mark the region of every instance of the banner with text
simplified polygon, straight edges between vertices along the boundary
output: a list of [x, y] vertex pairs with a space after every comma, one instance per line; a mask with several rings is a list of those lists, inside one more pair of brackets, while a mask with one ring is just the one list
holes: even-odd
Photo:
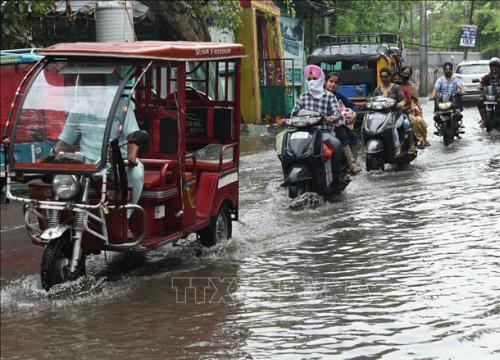
[[280, 24], [282, 36], [282, 40], [284, 51], [285, 65], [285, 70], [288, 83], [299, 87], [302, 83], [302, 75], [304, 51], [304, 21], [299, 19], [292, 18], [284, 16], [280, 16]]
[[460, 41], [460, 46], [465, 47], [475, 47], [476, 40], [477, 26], [475, 25], [463, 25], [462, 27]]

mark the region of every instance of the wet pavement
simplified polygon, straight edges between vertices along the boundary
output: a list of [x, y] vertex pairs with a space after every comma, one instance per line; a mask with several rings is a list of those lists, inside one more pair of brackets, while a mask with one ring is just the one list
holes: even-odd
[[271, 135], [243, 139], [240, 175], [240, 221], [233, 225], [233, 239], [199, 256], [199, 246], [187, 240], [175, 247], [170, 245], [146, 254], [101, 255], [88, 260], [87, 276], [74, 283], [55, 287], [49, 294], [41, 289], [39, 277], [40, 250], [31, 246], [23, 229], [17, 227], [21, 218], [20, 206], [2, 204], [1, 260], [1, 358], [79, 358], [238, 359], [355, 359], [495, 359], [500, 357], [500, 171], [500, 133], [487, 134], [477, 126], [478, 114], [474, 107], [464, 111], [465, 136], [446, 148], [433, 133], [431, 106], [426, 103], [424, 115], [429, 124], [431, 146], [422, 151], [408, 169], [362, 174], [356, 177], [337, 200], [313, 210], [291, 211], [285, 190], [279, 186], [282, 181], [281, 167], [274, 151], [274, 139]]

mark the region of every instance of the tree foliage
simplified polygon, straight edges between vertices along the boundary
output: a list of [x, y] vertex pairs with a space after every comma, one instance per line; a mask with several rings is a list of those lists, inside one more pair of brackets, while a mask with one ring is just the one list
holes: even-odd
[[39, 18], [46, 17], [50, 11], [54, 10], [55, 0], [1, 0], [1, 45], [2, 49], [16, 48], [21, 47], [30, 47], [36, 45], [32, 43], [32, 33], [28, 21], [26, 21], [27, 16], [34, 16]]
[[[420, 12], [422, 1], [418, 0], [359, 0], [355, 1], [345, 0], [329, 0], [330, 7], [335, 10], [329, 29], [330, 33], [388, 32], [399, 33], [407, 48], [411, 47], [411, 42], [419, 43], [420, 25]], [[471, 0], [428, 0], [426, 4], [427, 8], [427, 27], [428, 45], [438, 49], [460, 51], [464, 49], [459, 46], [459, 41], [461, 26], [467, 23], [471, 4]], [[499, 45], [498, 38], [500, 31], [500, 1], [492, 0], [474, 0], [473, 22], [478, 28], [476, 47], [471, 50], [499, 54]], [[314, 23], [313, 35], [325, 32], [322, 19], [318, 18]], [[413, 35], [411, 31], [411, 21], [413, 25]], [[306, 42], [310, 41], [306, 33]]]
[[[472, 1], [466, 0], [459, 1], [428, 1], [428, 30], [429, 44], [453, 50], [464, 50], [459, 45], [460, 34], [462, 25], [467, 25]], [[481, 1], [475, 0], [472, 21], [477, 27], [476, 47], [472, 50], [485, 52], [489, 53], [494, 52], [499, 53], [500, 47], [499, 41], [500, 27], [500, 2], [496, 1]]]
[[[328, 0], [330, 8], [335, 10], [330, 22], [329, 33], [389, 32], [400, 33], [404, 43], [419, 42], [419, 12], [421, 0]], [[154, 11], [157, 16], [168, 26], [170, 40], [179, 40], [208, 41], [210, 37], [208, 30], [209, 25], [219, 28], [235, 29], [241, 22], [242, 11], [239, 0], [196, 0], [174, 1], [139, 0]], [[54, 8], [55, 0], [1, 0], [1, 12], [2, 48], [34, 46], [28, 18], [41, 19], [48, 16]], [[427, 0], [428, 30], [428, 45], [444, 49], [453, 50], [464, 50], [458, 45], [461, 26], [467, 23], [471, 0]], [[485, 52], [492, 55], [498, 55], [500, 51], [498, 36], [500, 32], [500, 0], [474, 0], [473, 24], [478, 26], [477, 47], [471, 50]], [[323, 18], [316, 14], [312, 35], [307, 25], [305, 39], [307, 48], [317, 35], [325, 32]], [[294, 4], [303, 0], [280, 0], [285, 4], [287, 15], [295, 16]], [[413, 37], [410, 30], [410, 20], [413, 20]]]

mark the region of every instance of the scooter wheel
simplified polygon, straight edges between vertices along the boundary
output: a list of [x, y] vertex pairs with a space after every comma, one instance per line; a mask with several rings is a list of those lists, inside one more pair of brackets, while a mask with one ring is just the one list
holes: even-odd
[[379, 156], [372, 154], [367, 154], [366, 157], [366, 167], [367, 171], [378, 170], [384, 170], [384, 164], [382, 160]]

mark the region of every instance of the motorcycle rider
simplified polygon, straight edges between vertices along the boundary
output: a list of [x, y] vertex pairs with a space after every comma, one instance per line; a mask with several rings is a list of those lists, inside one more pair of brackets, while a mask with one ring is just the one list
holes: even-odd
[[[484, 88], [489, 85], [493, 85], [500, 88], [500, 59], [496, 57], [492, 57], [489, 62], [490, 72], [481, 78], [479, 86], [479, 90], [483, 91]], [[481, 100], [478, 105], [478, 109], [481, 117], [480, 123], [480, 127], [484, 127], [486, 112], [484, 102], [484, 100]]]
[[[323, 140], [328, 142], [336, 151], [336, 153], [342, 153], [342, 144], [332, 133], [332, 124], [345, 124], [345, 123], [340, 111], [337, 99], [332, 93], [325, 91], [324, 86], [325, 76], [322, 69], [315, 65], [307, 65], [304, 70], [304, 74], [307, 81], [308, 91], [299, 96], [292, 111], [291, 116], [296, 116], [301, 109], [314, 111], [323, 116], [326, 116], [325, 121], [327, 123], [319, 126], [322, 131]], [[332, 156], [332, 166], [334, 173], [340, 174], [341, 170], [341, 164], [339, 156]]]
[[[354, 132], [347, 126], [353, 124], [356, 120], [356, 113], [350, 108], [345, 105], [343, 101], [338, 98], [339, 108], [346, 123], [346, 125], [338, 125], [335, 128], [335, 133], [337, 137], [342, 143], [344, 151], [344, 154], [349, 166], [349, 171], [351, 175], [356, 175], [363, 170], [356, 162], [356, 159], [358, 138]], [[330, 72], [326, 77], [325, 86], [326, 90], [336, 95], [335, 91], [340, 80], [339, 74], [335, 72]]]
[[451, 99], [453, 95], [455, 98], [453, 99], [457, 108], [457, 112], [456, 116], [461, 119], [463, 115], [459, 113], [463, 110], [461, 94], [462, 96], [465, 92], [464, 87], [460, 79], [453, 74], [453, 66], [451, 62], [444, 62], [443, 65], [443, 69], [444, 75], [437, 79], [436, 81], [429, 100], [434, 100], [438, 94]]
[[[385, 67], [380, 70], [379, 74], [382, 82], [382, 84], [375, 89], [372, 96], [382, 96], [394, 99], [396, 100], [396, 107], [399, 109], [403, 109], [406, 105], [406, 98], [400, 86], [392, 82], [392, 71], [388, 68]], [[413, 154], [416, 152], [413, 132], [409, 120], [405, 117], [402, 123], [402, 126], [408, 138], [409, 144], [408, 154]], [[397, 128], [394, 128], [392, 134], [394, 146], [394, 155], [397, 156], [401, 154], [401, 147]]]

